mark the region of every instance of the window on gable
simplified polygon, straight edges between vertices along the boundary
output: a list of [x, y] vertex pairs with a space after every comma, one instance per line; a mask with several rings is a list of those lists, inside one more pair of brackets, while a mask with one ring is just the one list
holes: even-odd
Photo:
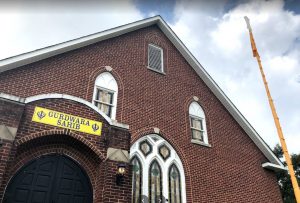
[[192, 140], [196, 141], [201, 143], [208, 144], [207, 132], [206, 128], [205, 115], [203, 110], [200, 105], [196, 102], [192, 102], [189, 107], [189, 116], [191, 132]]
[[104, 72], [97, 77], [95, 83], [93, 100], [93, 104], [98, 107], [98, 109], [108, 116], [109, 117], [115, 120], [116, 114], [117, 97], [118, 89], [117, 82], [111, 74], [107, 72]]
[[163, 72], [163, 49], [154, 45], [150, 44], [148, 46], [148, 68], [149, 68], [155, 71], [162, 72]]
[[203, 142], [204, 140], [204, 135], [203, 120], [202, 118], [198, 118], [196, 117], [190, 116], [190, 120], [192, 133], [192, 138]]
[[107, 90], [97, 87], [96, 88], [96, 97], [94, 101], [94, 103], [98, 108], [100, 110], [106, 114], [107, 116], [111, 117], [112, 110], [113, 106], [113, 100], [114, 92], [111, 92]]

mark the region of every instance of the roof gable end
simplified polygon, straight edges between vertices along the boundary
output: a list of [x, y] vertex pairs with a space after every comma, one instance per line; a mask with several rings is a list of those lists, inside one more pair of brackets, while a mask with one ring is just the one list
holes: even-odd
[[116, 37], [133, 31], [153, 25], [157, 25], [178, 50], [189, 64], [224, 106], [242, 128], [271, 163], [274, 164], [283, 169], [284, 167], [280, 160], [277, 158], [269, 147], [258, 134], [250, 124], [239, 111], [216, 83], [197, 60], [190, 52], [162, 18], [159, 16], [154, 16], [156, 17], [149, 18], [114, 28], [97, 33], [72, 40], [26, 53], [5, 59], [0, 61], [0, 73], [6, 71], [41, 60], [89, 45], [108, 39]]

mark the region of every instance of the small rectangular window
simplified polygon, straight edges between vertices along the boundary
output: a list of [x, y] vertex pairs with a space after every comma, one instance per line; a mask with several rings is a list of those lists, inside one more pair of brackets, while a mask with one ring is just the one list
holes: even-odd
[[159, 72], [163, 72], [163, 49], [159, 47], [155, 46], [151, 44], [149, 44], [148, 47], [148, 68], [152, 69]]
[[97, 106], [99, 110], [103, 112], [108, 116], [110, 117], [111, 116], [111, 112], [113, 105], [113, 99], [114, 93], [106, 90], [97, 88], [96, 91], [96, 97], [94, 101], [95, 106]]
[[192, 139], [198, 140], [203, 142], [204, 141], [203, 137], [204, 139], [204, 132], [203, 123], [203, 119], [200, 118], [190, 117], [191, 128], [192, 132]]

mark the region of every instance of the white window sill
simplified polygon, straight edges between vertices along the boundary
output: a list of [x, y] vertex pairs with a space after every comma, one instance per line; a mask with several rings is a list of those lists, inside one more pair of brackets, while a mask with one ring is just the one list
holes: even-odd
[[163, 75], [165, 75], [167, 74], [163, 72], [152, 68], [148, 66], [147, 65], [147, 69], [148, 69], [155, 72], [159, 73]]
[[191, 143], [201, 145], [207, 147], [209, 147], [210, 149], [211, 145], [210, 144], [202, 142], [198, 140], [193, 139], [192, 138]]

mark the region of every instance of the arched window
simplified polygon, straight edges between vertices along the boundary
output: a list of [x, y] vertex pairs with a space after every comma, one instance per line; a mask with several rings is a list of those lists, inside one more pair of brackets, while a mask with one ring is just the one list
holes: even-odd
[[172, 203], [181, 203], [181, 189], [180, 174], [178, 169], [175, 164], [172, 164], [169, 170], [169, 202]]
[[138, 158], [136, 156], [132, 159], [131, 163], [133, 167], [132, 170], [133, 170], [132, 183], [133, 184], [132, 191], [132, 203], [140, 203], [141, 199], [142, 192], [142, 167], [140, 162]]
[[[170, 195], [173, 194], [173, 198], [172, 202], [179, 203], [186, 203], [186, 191], [184, 171], [182, 163], [178, 155], [172, 146], [165, 140], [157, 134], [151, 134], [143, 137], [139, 139], [131, 146], [130, 150], [131, 162], [133, 166], [133, 198], [135, 198], [133, 202], [136, 203], [136, 194], [139, 192], [134, 190], [140, 182], [141, 193], [141, 197], [147, 199], [143, 202], [149, 202], [153, 203], [160, 202], [160, 198], [163, 203], [166, 199], [170, 198]], [[134, 170], [139, 163], [141, 166], [140, 168], [142, 176], [140, 174], [141, 182], [134, 178], [137, 177]], [[143, 199], [138, 202], [142, 202]]]
[[149, 171], [149, 202], [152, 203], [156, 203], [158, 199], [162, 200], [162, 176], [161, 169], [157, 161], [153, 161], [150, 166]]
[[206, 127], [205, 115], [203, 110], [200, 105], [196, 102], [192, 102], [189, 107], [189, 113], [190, 125], [192, 137], [192, 141], [196, 141], [196, 142], [208, 144], [207, 132]]
[[115, 120], [116, 114], [117, 97], [118, 91], [118, 86], [116, 81], [112, 75], [108, 72], [104, 72], [97, 77], [95, 83], [94, 91], [93, 100], [94, 105], [98, 107], [98, 109], [104, 113], [109, 117]]

